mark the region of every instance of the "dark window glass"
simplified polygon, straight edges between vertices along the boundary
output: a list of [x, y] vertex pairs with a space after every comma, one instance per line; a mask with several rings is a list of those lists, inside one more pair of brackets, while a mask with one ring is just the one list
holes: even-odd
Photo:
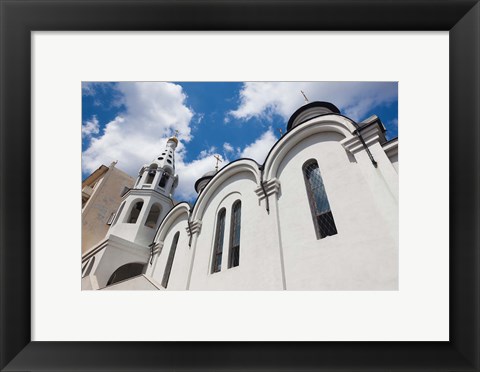
[[172, 244], [167, 260], [166, 266], [162, 280], [162, 287], [167, 288], [170, 275], [176, 250], [177, 245], [179, 237], [179, 232], [177, 232], [174, 237], [172, 243]]
[[318, 239], [337, 234], [337, 231], [332, 213], [330, 207], [328, 199], [320, 172], [318, 164], [315, 160], [310, 160], [303, 166], [306, 183], [308, 196], [315, 225], [317, 236]]
[[230, 234], [230, 241], [229, 268], [239, 266], [240, 239], [241, 219], [241, 203], [239, 199], [233, 204], [232, 209], [231, 225]]
[[172, 161], [169, 159], [167, 159], [167, 162], [170, 164], [172, 164]]
[[226, 211], [223, 207], [218, 214], [216, 228], [214, 246], [214, 251], [212, 267], [212, 273], [221, 271], [221, 267], [223, 248], [224, 233], [225, 221], [225, 217]]

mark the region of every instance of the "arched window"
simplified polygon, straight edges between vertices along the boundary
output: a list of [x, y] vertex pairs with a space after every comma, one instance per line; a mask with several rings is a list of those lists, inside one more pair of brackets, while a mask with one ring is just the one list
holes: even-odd
[[118, 211], [112, 224], [113, 227], [117, 222], [120, 216], [120, 215], [122, 212], [126, 202], [123, 202], [120, 207]]
[[146, 184], [151, 184], [153, 182], [156, 172], [155, 170], [149, 170], [145, 183]]
[[136, 202], [132, 209], [128, 218], [127, 223], [131, 223], [134, 224], [136, 223], [142, 209], [144, 202], [142, 201]]
[[141, 263], [130, 263], [122, 266], [117, 269], [111, 276], [108, 281], [106, 285], [108, 286], [115, 283], [140, 275], [143, 273], [145, 265]]
[[167, 288], [170, 275], [176, 250], [177, 245], [179, 237], [179, 232], [177, 232], [174, 237], [172, 243], [172, 244], [167, 260], [166, 266], [162, 280], [162, 287]]
[[163, 188], [165, 187], [169, 178], [169, 174], [167, 172], [163, 172], [163, 173], [160, 179], [159, 184], [160, 187]]
[[222, 256], [223, 250], [224, 231], [225, 223], [225, 217], [226, 211], [223, 207], [219, 212], [217, 218], [214, 246], [214, 251], [212, 263], [212, 273], [221, 271]]
[[231, 223], [230, 234], [230, 242], [229, 263], [228, 268], [235, 267], [239, 265], [240, 240], [241, 218], [241, 201], [237, 200], [232, 207]]
[[91, 272], [92, 269], [95, 262], [95, 256], [94, 256], [86, 263], [82, 269], [82, 278], [88, 276]]
[[304, 164], [303, 168], [308, 196], [317, 236], [317, 239], [321, 239], [333, 235], [337, 234], [337, 231], [332, 213], [330, 207], [328, 199], [320, 172], [318, 164], [316, 160], [309, 160]]
[[152, 228], [155, 228], [156, 224], [157, 224], [161, 209], [159, 205], [157, 204], [153, 204], [150, 210], [145, 223], [145, 226]]

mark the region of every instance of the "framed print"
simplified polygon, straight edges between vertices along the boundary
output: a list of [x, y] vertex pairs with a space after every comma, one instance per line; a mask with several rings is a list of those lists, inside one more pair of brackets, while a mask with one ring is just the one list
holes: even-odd
[[[1, 343], [0, 366], [4, 371], [29, 370], [379, 370], [479, 370], [479, 337], [478, 166], [480, 4], [476, 1], [383, 2], [379, 1], [312, 2], [274, 1], [203, 1], [189, 2], [149, 1], [1, 1], [1, 225]], [[108, 291], [80, 291], [65, 272], [78, 270], [78, 253], [72, 261], [61, 253], [79, 245], [76, 235], [62, 229], [62, 222], [77, 224], [76, 210], [64, 196], [76, 181], [76, 151], [67, 138], [77, 136], [70, 126], [50, 127], [47, 113], [76, 111], [83, 81], [119, 81], [123, 75], [81, 74], [82, 66], [99, 67], [103, 58], [99, 50], [117, 46], [118, 59], [129, 60], [127, 81], [171, 81], [188, 91], [185, 81], [216, 81], [207, 72], [214, 59], [220, 63], [232, 81], [280, 81], [282, 75], [268, 75], [266, 66], [284, 63], [286, 80], [297, 81], [298, 74], [288, 74], [325, 57], [345, 70], [339, 80], [355, 80], [354, 67], [359, 65], [365, 75], [368, 65], [400, 70], [402, 61], [411, 68], [410, 78], [370, 80], [399, 81], [399, 116], [406, 122], [421, 118], [423, 126], [416, 131], [425, 154], [410, 158], [404, 173], [411, 181], [428, 175], [431, 192], [418, 183], [415, 202], [403, 219], [423, 217], [425, 234], [407, 233], [399, 246], [420, 262], [415, 268], [419, 284], [427, 285], [421, 299], [382, 311], [388, 291], [374, 291], [370, 280], [365, 292], [344, 292], [345, 306], [336, 300], [338, 287], [322, 297], [322, 302], [307, 302], [301, 290], [315, 284], [304, 283], [291, 307], [285, 307], [286, 291], [276, 292], [282, 297], [276, 308], [267, 306], [275, 298], [262, 292], [253, 295], [240, 291], [215, 296], [204, 292], [164, 292], [164, 302], [150, 302], [145, 292], [124, 292], [121, 298]], [[317, 239], [335, 235], [342, 222], [332, 209], [325, 214], [310, 203]], [[432, 33], [429, 40], [405, 32], [406, 54], [398, 60], [393, 48], [399, 38], [393, 31], [443, 31], [443, 38]], [[433, 336], [413, 337], [413, 331], [438, 316], [444, 321]], [[159, 286], [176, 285], [171, 275], [174, 252], [161, 262], [171, 269], [157, 273]], [[417, 83], [419, 116], [407, 116], [405, 108], [411, 101], [409, 79]], [[240, 265], [241, 237], [230, 239], [232, 257], [223, 266], [230, 268]], [[146, 167], [138, 182], [152, 185], [159, 166], [167, 169], [166, 160]], [[66, 71], [70, 71], [63, 89], [49, 93], [40, 89]], [[356, 40], [361, 31], [376, 31], [363, 34], [366, 40], [382, 35], [382, 46], [375, 52]], [[238, 202], [229, 200], [226, 217], [219, 212], [218, 222], [240, 215]], [[213, 261], [204, 260], [213, 273], [223, 271], [217, 242]], [[88, 306], [74, 312], [71, 293], [77, 289]], [[148, 75], [134, 69], [148, 65], [176, 73]], [[305, 177], [310, 195], [316, 195], [310, 176], [318, 168], [310, 161]], [[122, 272], [105, 275], [103, 287], [123, 282]], [[170, 150], [185, 136], [180, 127], [170, 133]], [[317, 103], [304, 106], [307, 110], [338, 110], [334, 105]], [[344, 35], [331, 33], [328, 38], [298, 31], [352, 31]], [[392, 294], [391, 305], [406, 291], [400, 266], [400, 289]], [[172, 236], [164, 243], [170, 250], [187, 242]], [[434, 302], [440, 287], [448, 288], [448, 301]], [[348, 37], [359, 47], [346, 54], [342, 40]], [[450, 224], [427, 226], [433, 215], [439, 215]], [[133, 206], [139, 201], [133, 197], [128, 219], [140, 219]], [[165, 48], [165, 53], [141, 53], [158, 44]], [[49, 274], [47, 292], [39, 275], [46, 267]], [[42, 232], [58, 243], [48, 245], [38, 238]], [[91, 256], [84, 261], [86, 276], [93, 268]], [[144, 222], [155, 227], [158, 209]], [[391, 330], [395, 324], [408, 334], [403, 338]], [[97, 130], [93, 115], [84, 132]], [[261, 199], [259, 203], [268, 213], [276, 208]], [[37, 149], [45, 145], [52, 150], [46, 158]], [[376, 154], [365, 153], [365, 160], [374, 164]], [[300, 125], [293, 114], [288, 130]], [[432, 259], [419, 258], [427, 246]], [[272, 44], [285, 46], [277, 56]], [[119, 88], [130, 92], [133, 86], [126, 83]], [[359, 337], [349, 332], [359, 324]], [[228, 226], [235, 236], [235, 223], [223, 223]], [[446, 272], [438, 284], [436, 272]], [[325, 81], [339, 75], [324, 73]], [[58, 223], [53, 237], [49, 225]], [[242, 67], [251, 73], [239, 76]], [[438, 188], [449, 193], [434, 195]], [[282, 61], [282, 54], [287, 54], [290, 62]], [[167, 301], [182, 304], [175, 309]], [[448, 32], [449, 55], [445, 52]], [[124, 53], [137, 47], [138, 53]], [[270, 192], [259, 188], [258, 195]], [[379, 337], [381, 327], [388, 332]], [[329, 221], [328, 229], [319, 223]], [[276, 56], [269, 62], [266, 54]], [[329, 66], [321, 60], [317, 66]]]

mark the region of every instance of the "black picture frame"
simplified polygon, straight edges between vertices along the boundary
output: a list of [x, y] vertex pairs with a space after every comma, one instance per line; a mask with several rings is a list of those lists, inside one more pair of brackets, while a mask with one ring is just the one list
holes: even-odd
[[[474, 0], [431, 0], [413, 1], [354, 0], [320, 1], [308, 0], [250, 1], [158, 0], [81, 1], [75, 0], [0, 0], [1, 51], [0, 92], [1, 97], [0, 136], [0, 260], [0, 334], [0, 368], [5, 371], [69, 371], [234, 370], [270, 370], [274, 371], [341, 370], [480, 371], [479, 213], [480, 35], [480, 5]], [[394, 30], [449, 30], [450, 50], [450, 288], [450, 342], [31, 342], [31, 275], [30, 270], [31, 236], [31, 120], [31, 32], [37, 30], [273, 30]], [[436, 213], [449, 213], [442, 200]], [[432, 153], [443, 149], [431, 148]]]

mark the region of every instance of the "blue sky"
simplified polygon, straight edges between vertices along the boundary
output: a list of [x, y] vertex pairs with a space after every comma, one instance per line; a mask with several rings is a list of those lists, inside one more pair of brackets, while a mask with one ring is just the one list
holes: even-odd
[[251, 157], [261, 164], [272, 146], [280, 136], [279, 128], [285, 133], [286, 123], [294, 111], [305, 103], [301, 90], [305, 93], [310, 101], [327, 101], [336, 105], [343, 114], [358, 122], [374, 114], [380, 117], [387, 129], [387, 138], [395, 138], [398, 134], [398, 86], [395, 82], [176, 82], [83, 82], [82, 87], [82, 173], [83, 179], [103, 164], [108, 166], [112, 161], [118, 160], [117, 167], [135, 178], [141, 165], [148, 163], [162, 151], [168, 138], [178, 129], [180, 142], [177, 149], [176, 171], [179, 175], [179, 185], [174, 199], [193, 201], [196, 195], [193, 185], [198, 178], [215, 167], [214, 155], [219, 155], [223, 160], [219, 167], [241, 157]]

